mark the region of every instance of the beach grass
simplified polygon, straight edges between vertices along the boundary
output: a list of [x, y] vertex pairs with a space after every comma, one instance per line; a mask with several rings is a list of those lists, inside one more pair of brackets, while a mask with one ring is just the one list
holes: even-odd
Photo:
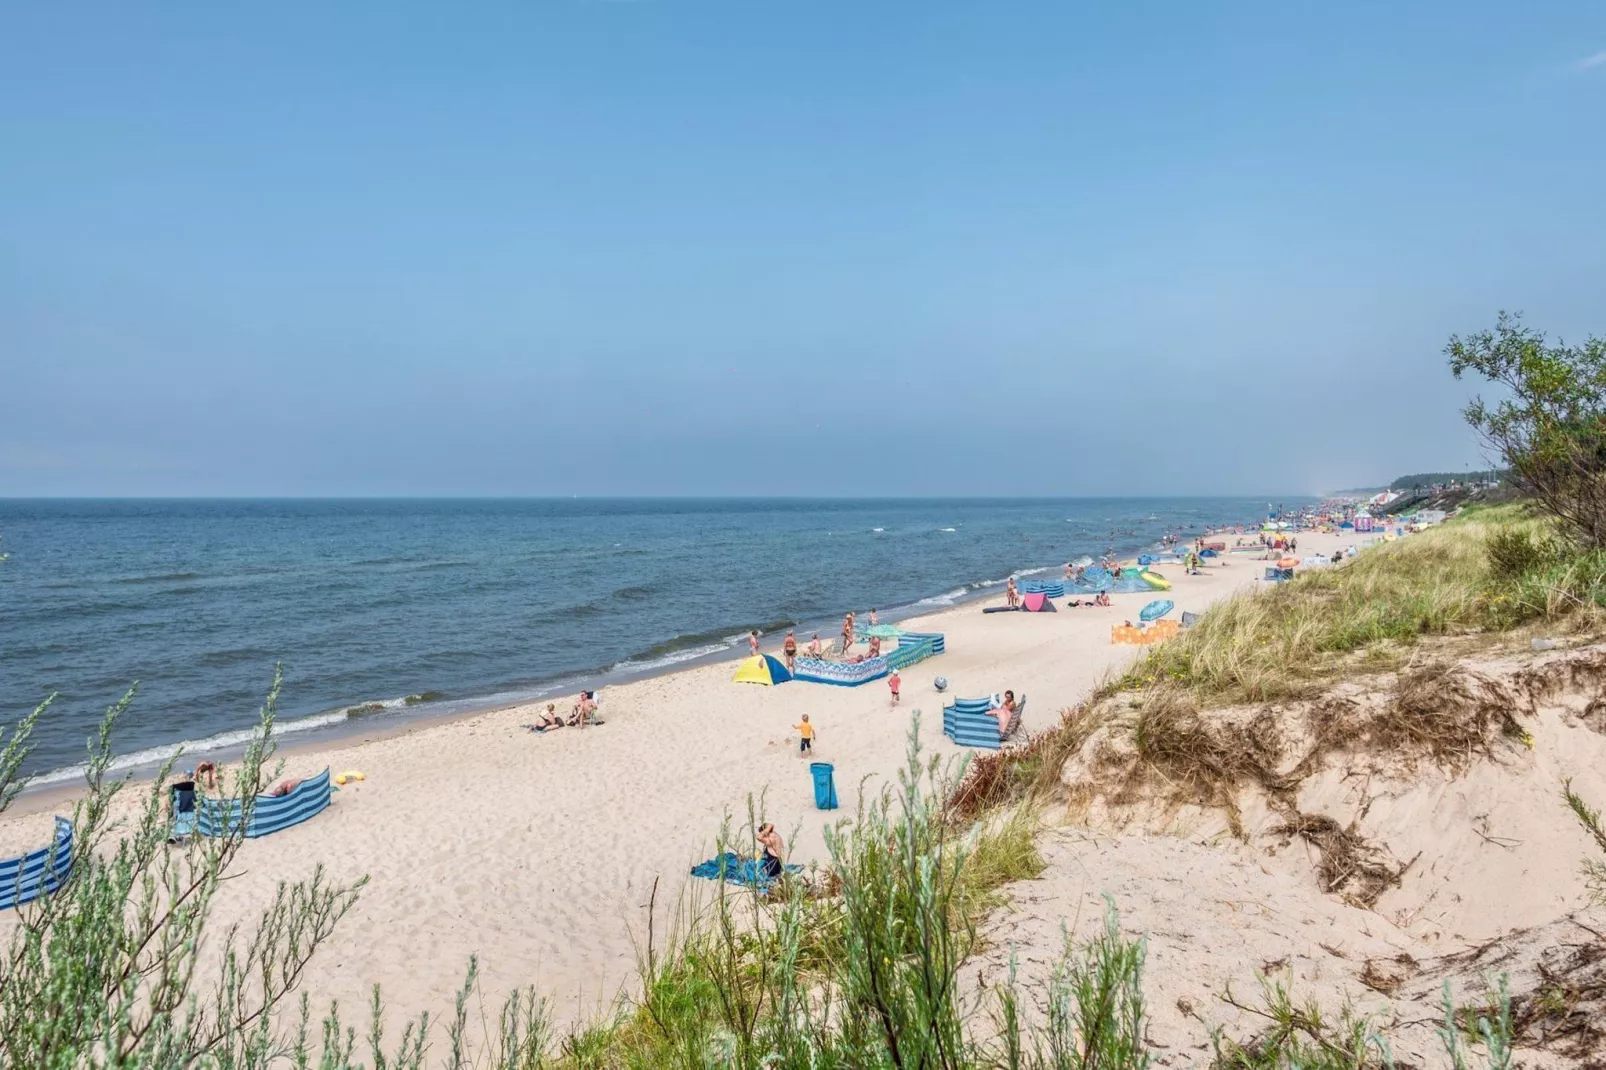
[[1154, 647], [1128, 671], [1109, 682], [1099, 693], [1181, 690], [1202, 706], [1271, 701], [1304, 696], [1347, 672], [1396, 668], [1410, 657], [1412, 647], [1425, 637], [1494, 634], [1539, 621], [1573, 628], [1599, 625], [1606, 602], [1606, 559], [1597, 553], [1569, 550], [1547, 523], [1519, 504], [1477, 509], [1444, 525], [1369, 550], [1335, 568], [1306, 570], [1295, 580], [1237, 596], [1204, 614], [1196, 625], [1172, 640]]

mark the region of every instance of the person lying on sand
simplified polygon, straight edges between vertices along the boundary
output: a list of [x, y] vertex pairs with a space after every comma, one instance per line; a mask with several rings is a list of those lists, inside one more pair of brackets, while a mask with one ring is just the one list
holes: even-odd
[[266, 793], [266, 797], [283, 797], [288, 795], [303, 782], [305, 778], [286, 778]]

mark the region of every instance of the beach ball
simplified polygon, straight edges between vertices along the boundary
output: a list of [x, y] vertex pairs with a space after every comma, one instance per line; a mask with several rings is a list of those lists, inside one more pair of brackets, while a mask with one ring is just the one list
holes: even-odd
[[945, 691], [948, 685], [948, 682], [945, 676], [936, 676], [933, 682], [935, 689], [940, 692]]

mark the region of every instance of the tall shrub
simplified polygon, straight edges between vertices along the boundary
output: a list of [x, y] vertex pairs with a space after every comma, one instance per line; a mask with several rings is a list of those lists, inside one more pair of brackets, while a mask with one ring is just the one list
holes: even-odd
[[1495, 330], [1451, 337], [1445, 351], [1456, 379], [1472, 372], [1502, 389], [1507, 396], [1492, 404], [1477, 396], [1462, 412], [1467, 420], [1511, 470], [1512, 480], [1560, 522], [1568, 533], [1590, 548], [1606, 548], [1606, 339], [1591, 337], [1580, 345], [1551, 344], [1542, 333], [1523, 327], [1520, 315], [1501, 312]]

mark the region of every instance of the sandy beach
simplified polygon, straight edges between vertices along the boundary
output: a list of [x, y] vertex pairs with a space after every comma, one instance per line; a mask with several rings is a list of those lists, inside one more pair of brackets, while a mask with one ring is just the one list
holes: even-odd
[[[723, 819], [744, 822], [751, 798], [787, 837], [789, 861], [807, 864], [825, 855], [824, 824], [851, 813], [859, 784], [875, 785], [902, 765], [910, 722], [918, 712], [923, 749], [957, 759], [964, 751], [943, 738], [936, 675], [948, 677], [948, 696], [975, 696], [1009, 688], [1028, 697], [1026, 730], [1044, 729], [1106, 674], [1138, 655], [1140, 648], [1110, 644], [1110, 626], [1133, 618], [1153, 594], [1114, 595], [1112, 608], [1063, 609], [1053, 614], [982, 614], [982, 607], [1003, 602], [1002, 588], [995, 597], [900, 623], [910, 630], [944, 632], [948, 653], [906, 672], [901, 706], [892, 706], [885, 680], [852, 689], [795, 682], [772, 688], [732, 683], [733, 663], [707, 665], [607, 689], [602, 696], [603, 726], [536, 735], [520, 727], [538, 712], [535, 706], [503, 709], [367, 741], [284, 752], [286, 775], [358, 769], [367, 777], [338, 791], [329, 810], [300, 826], [244, 846], [238, 870], [220, 896], [219, 922], [248, 918], [269, 900], [278, 881], [305, 877], [320, 863], [337, 879], [371, 878], [359, 903], [317, 957], [305, 988], [316, 1007], [336, 998], [346, 1009], [364, 1005], [376, 980], [395, 1014], [446, 1011], [471, 956], [477, 956], [488, 1004], [514, 986], [532, 984], [551, 997], [560, 1018], [584, 1015], [609, 1004], [631, 980], [655, 882], [661, 932], [678, 904], [705, 891], [687, 870], [711, 854]], [[1178, 610], [1197, 611], [1260, 582], [1265, 563], [1248, 555], [1224, 555], [1197, 577], [1163, 565]], [[798, 756], [795, 724], [807, 712], [818, 730], [815, 759], [834, 763], [842, 811], [815, 811], [807, 760]], [[45, 842], [54, 798], [24, 799], [0, 820], [0, 847], [18, 849]], [[1327, 553], [1353, 539], [1301, 533], [1300, 554]], [[770, 635], [764, 649], [778, 653], [781, 635]]]

